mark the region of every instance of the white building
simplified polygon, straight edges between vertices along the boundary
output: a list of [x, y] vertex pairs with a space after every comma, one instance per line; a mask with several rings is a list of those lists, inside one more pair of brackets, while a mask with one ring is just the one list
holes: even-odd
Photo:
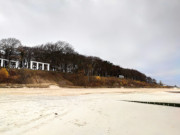
[[30, 61], [30, 69], [35, 70], [45, 70], [49, 71], [50, 67], [50, 64], [49, 63], [45, 63], [36, 61]]
[[9, 60], [0, 58], [0, 67], [8, 67], [8, 64], [10, 68], [18, 68], [19, 66], [19, 61], [10, 60], [9, 62]]
[[6, 67], [8, 64], [9, 60], [1, 58], [0, 59], [0, 66], [2, 67]]
[[124, 79], [124, 76], [123, 75], [119, 75], [120, 80], [121, 79]]
[[[48, 63], [39, 62], [35, 61], [30, 61], [30, 69], [35, 70], [45, 70], [49, 71], [50, 69], [50, 64]], [[0, 67], [8, 67], [9, 65], [9, 68], [20, 68], [19, 66], [19, 64], [20, 66], [19, 61], [11, 60], [10, 61], [6, 59], [0, 58]], [[23, 66], [23, 68], [28, 68], [28, 62], [25, 62]]]

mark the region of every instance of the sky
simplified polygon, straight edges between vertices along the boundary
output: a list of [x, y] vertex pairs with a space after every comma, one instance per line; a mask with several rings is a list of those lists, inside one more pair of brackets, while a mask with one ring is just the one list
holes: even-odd
[[132, 69], [136, 69], [157, 80], [169, 85], [176, 85], [180, 86], [180, 7], [180, 0], [0, 0], [0, 39], [12, 37], [19, 39], [23, 45], [29, 46], [33, 46], [49, 42], [65, 41], [71, 44], [78, 53], [90, 56], [97, 56], [104, 60], [107, 60], [122, 67]]

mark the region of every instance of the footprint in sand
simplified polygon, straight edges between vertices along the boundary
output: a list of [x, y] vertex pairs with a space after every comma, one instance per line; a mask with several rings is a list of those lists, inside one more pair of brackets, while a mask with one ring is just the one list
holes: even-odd
[[75, 119], [72, 123], [77, 126], [80, 127], [85, 126], [87, 123], [84, 121], [80, 121], [76, 119], [76, 121]]

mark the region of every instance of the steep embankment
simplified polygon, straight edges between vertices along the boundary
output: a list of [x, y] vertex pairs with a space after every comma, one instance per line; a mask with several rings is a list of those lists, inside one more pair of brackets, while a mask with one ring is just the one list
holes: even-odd
[[89, 77], [82, 74], [78, 74], [64, 73], [48, 71], [37, 71], [26, 69], [19, 69], [21, 70], [13, 69], [8, 69], [8, 74], [9, 74], [7, 78], [3, 79], [0, 80], [1, 85], [0, 86], [3, 87], [11, 86], [16, 87], [24, 86], [31, 87], [47, 87], [50, 85], [54, 84], [58, 85], [62, 87], [131, 87], [135, 88], [144, 87], [163, 87], [157, 84], [151, 84], [144, 82], [127, 79], [121, 79], [114, 77], [109, 77], [91, 76]]

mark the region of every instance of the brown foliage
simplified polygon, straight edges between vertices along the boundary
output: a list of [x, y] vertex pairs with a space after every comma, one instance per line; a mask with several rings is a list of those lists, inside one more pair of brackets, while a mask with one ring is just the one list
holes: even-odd
[[80, 86], [81, 87], [112, 87], [110, 88], [118, 87], [116, 88], [123, 87], [139, 88], [150, 87], [163, 87], [161, 86], [156, 84], [152, 84], [145, 82], [141, 81], [137, 81], [129, 79], [122, 79], [115, 77], [107, 77], [93, 76], [89, 76], [89, 77], [84, 75], [83, 71], [79, 72], [76, 74], [68, 73], [64, 73], [47, 71], [43, 71], [24, 69], [19, 69], [21, 70], [13, 69], [9, 69], [9, 74], [6, 69], [1, 69], [0, 71], [0, 75], [1, 79], [3, 75], [1, 75], [1, 73], [5, 74], [7, 75], [3, 77], [5, 79], [4, 80], [0, 82], [6, 83], [15, 84], [57, 84], [62, 87]]
[[9, 76], [9, 74], [6, 68], [1, 68], [0, 71], [0, 82], [4, 82]]

